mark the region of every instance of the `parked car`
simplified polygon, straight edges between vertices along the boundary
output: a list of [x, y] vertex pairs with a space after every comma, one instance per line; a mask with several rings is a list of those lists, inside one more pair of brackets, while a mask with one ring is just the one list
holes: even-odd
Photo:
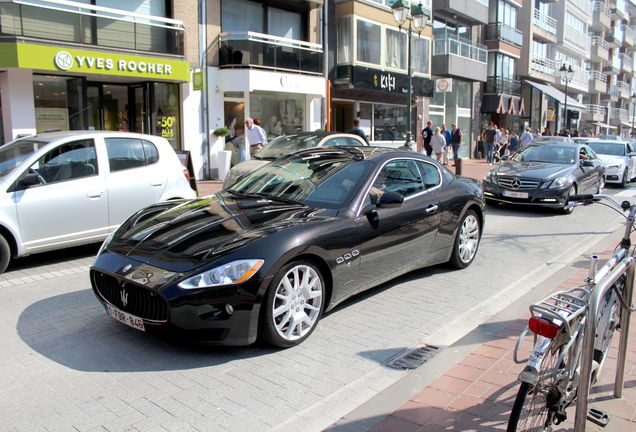
[[572, 138], [571, 138], [573, 142], [578, 143], [587, 143], [590, 141], [594, 140], [596, 138], [588, 137], [574, 137]]
[[605, 178], [607, 183], [617, 183], [624, 187], [636, 176], [636, 155], [633, 144], [629, 142], [614, 140], [605, 140], [607, 141], [594, 140], [587, 143], [595, 152], [605, 164]]
[[460, 268], [468, 267], [476, 256], [484, 222], [483, 192], [479, 181], [456, 176], [425, 155], [385, 148], [359, 146], [314, 148], [287, 155], [252, 173], [219, 194], [185, 202], [165, 202], [148, 207], [129, 218], [104, 244], [90, 272], [93, 291], [111, 317], [138, 330], [177, 328], [182, 336], [232, 345], [250, 344], [258, 338], [281, 348], [299, 344], [311, 334], [323, 313], [354, 294], [421, 267], [446, 262]]
[[572, 138], [559, 136], [540, 136], [535, 138], [534, 139], [532, 143], [532, 144], [536, 144], [557, 143], [572, 143], [574, 142]]
[[227, 187], [236, 182], [239, 177], [244, 176], [254, 171], [279, 157], [296, 151], [313, 147], [334, 146], [366, 146], [368, 145], [359, 135], [331, 132], [304, 132], [302, 133], [279, 136], [273, 140], [253, 156], [250, 160], [245, 161], [233, 166], [224, 182], [224, 187]]
[[189, 177], [168, 141], [160, 137], [122, 132], [72, 131], [39, 134], [16, 140], [0, 147], [0, 271], [5, 271], [11, 257], [16, 258], [39, 252], [102, 241], [124, 220], [139, 209], [163, 200], [182, 198], [192, 199], [196, 196], [189, 183]]
[[619, 136], [615, 135], [601, 135], [597, 138], [601, 140], [621, 140], [623, 139]]
[[603, 191], [605, 180], [605, 169], [602, 161], [591, 148], [584, 144], [559, 144], [537, 145], [533, 144], [523, 148], [508, 160], [488, 171], [483, 181], [485, 198], [488, 203], [501, 203], [550, 207], [559, 209], [566, 214], [573, 210], [567, 207], [569, 194], [599, 193]]

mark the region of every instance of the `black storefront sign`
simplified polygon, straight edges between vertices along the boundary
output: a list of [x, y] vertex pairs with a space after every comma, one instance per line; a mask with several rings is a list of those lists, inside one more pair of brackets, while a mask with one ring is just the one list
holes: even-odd
[[[365, 67], [355, 66], [339, 66], [337, 73], [340, 78], [348, 78], [348, 82], [356, 89], [366, 89], [380, 91], [395, 94], [408, 95], [408, 76], [404, 74], [384, 71]], [[418, 77], [413, 77], [413, 96], [434, 97], [434, 81], [430, 79]]]

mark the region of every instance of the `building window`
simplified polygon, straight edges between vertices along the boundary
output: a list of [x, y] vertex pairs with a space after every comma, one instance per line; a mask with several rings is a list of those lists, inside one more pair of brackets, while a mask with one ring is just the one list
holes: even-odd
[[283, 134], [289, 134], [301, 132], [305, 129], [305, 96], [300, 94], [280, 93], [258, 92], [252, 92], [250, 95], [250, 106], [249, 104], [250, 117], [261, 120], [261, 126], [265, 131], [270, 139]]
[[297, 40], [301, 40], [302, 36], [301, 32], [302, 26], [301, 14], [280, 9], [269, 7], [267, 11], [268, 21], [268, 34], [281, 37]]
[[263, 5], [247, 0], [223, 0], [221, 14], [221, 26], [223, 32], [245, 32], [250, 31], [259, 33], [263, 33]]
[[517, 9], [510, 4], [502, 0], [499, 0], [498, 9], [498, 16], [497, 21], [501, 23], [510, 27], [517, 28]]
[[405, 61], [406, 55], [406, 35], [401, 32], [386, 28], [386, 37], [385, 56], [386, 66], [399, 69], [406, 69], [406, 65]]
[[412, 41], [413, 69], [416, 73], [430, 74], [430, 41], [427, 39], [417, 37], [413, 37]]
[[174, 149], [180, 149], [180, 113], [179, 106], [180, 102], [179, 91], [179, 85], [170, 83], [153, 83], [151, 96], [152, 106], [151, 124], [153, 134], [167, 139]]
[[84, 121], [85, 115], [83, 107], [83, 78], [38, 75], [34, 75], [33, 79], [36, 132], [79, 130], [85, 129]]
[[464, 108], [471, 108], [472, 90], [471, 83], [457, 80], [454, 80], [454, 84], [457, 86], [453, 90], [457, 97], [457, 107]]
[[357, 60], [368, 63], [380, 64], [381, 50], [381, 30], [380, 26], [369, 22], [358, 20], [357, 23]]
[[351, 18], [347, 17], [345, 18], [337, 18], [337, 64], [346, 64], [352, 62], [352, 33]]
[[405, 139], [406, 135], [406, 129], [407, 111], [406, 107], [402, 106], [375, 104], [374, 107], [374, 116], [373, 121], [374, 129], [373, 140], [388, 140]]

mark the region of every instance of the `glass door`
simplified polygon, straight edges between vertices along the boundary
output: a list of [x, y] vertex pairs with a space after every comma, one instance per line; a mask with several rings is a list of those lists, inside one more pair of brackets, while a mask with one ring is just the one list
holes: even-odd
[[147, 113], [148, 111], [148, 96], [147, 85], [133, 85], [129, 87], [129, 118], [131, 119], [130, 126], [131, 131], [141, 133], [149, 133], [149, 125]]

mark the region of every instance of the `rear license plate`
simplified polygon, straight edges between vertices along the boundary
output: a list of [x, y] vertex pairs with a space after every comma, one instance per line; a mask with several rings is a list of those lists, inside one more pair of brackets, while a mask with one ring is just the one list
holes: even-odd
[[507, 197], [518, 198], [527, 199], [529, 196], [530, 195], [526, 192], [505, 191], [504, 191], [503, 190], [503, 195]]
[[108, 304], [106, 310], [109, 315], [116, 320], [131, 327], [141, 331], [145, 331], [143, 320], [140, 318], [118, 309]]

